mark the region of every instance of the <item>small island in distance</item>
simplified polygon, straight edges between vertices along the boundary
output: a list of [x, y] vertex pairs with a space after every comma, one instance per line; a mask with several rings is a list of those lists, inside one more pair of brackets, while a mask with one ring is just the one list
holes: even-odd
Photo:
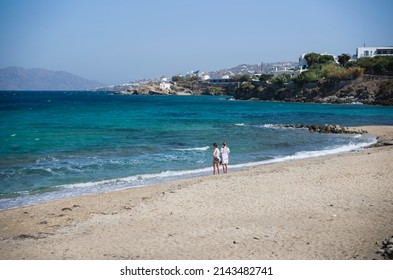
[[43, 69], [33, 68], [35, 69], [26, 69], [19, 67], [8, 67], [0, 70], [0, 90], [93, 90], [104, 85], [96, 81], [92, 81], [64, 71], [54, 71]]

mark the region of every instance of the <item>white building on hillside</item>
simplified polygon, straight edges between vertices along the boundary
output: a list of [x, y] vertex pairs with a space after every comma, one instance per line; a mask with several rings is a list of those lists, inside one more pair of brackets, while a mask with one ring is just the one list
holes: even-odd
[[161, 83], [160, 81], [159, 88], [163, 91], [169, 91], [171, 86], [171, 84], [166, 77], [162, 77], [164, 78], [161, 78]]
[[210, 79], [210, 77], [208, 73], [209, 72], [203, 72], [201, 76], [201, 77], [203, 81], [208, 81], [206, 80]]
[[393, 56], [393, 47], [358, 47], [356, 51], [356, 58], [358, 59], [364, 57], [386, 56]]

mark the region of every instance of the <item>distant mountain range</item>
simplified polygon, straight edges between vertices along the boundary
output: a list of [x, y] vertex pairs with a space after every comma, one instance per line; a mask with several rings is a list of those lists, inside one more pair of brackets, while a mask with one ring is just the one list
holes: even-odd
[[85, 79], [67, 72], [61, 71], [53, 71], [42, 69], [26, 69], [18, 67], [7, 67], [9, 68], [0, 69], [0, 90], [80, 90], [93, 89], [104, 85], [102, 83]]

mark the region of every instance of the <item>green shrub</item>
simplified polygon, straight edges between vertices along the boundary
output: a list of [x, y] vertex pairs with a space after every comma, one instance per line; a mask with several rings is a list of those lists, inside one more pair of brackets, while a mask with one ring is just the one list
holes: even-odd
[[366, 73], [371, 74], [378, 74], [380, 75], [393, 74], [393, 57], [389, 56], [378, 56], [376, 57], [369, 58], [367, 57], [358, 59], [357, 62], [353, 63], [353, 65], [364, 68]]
[[241, 85], [240, 89], [244, 91], [253, 90], [255, 88], [254, 84], [253, 86], [251, 82], [243, 82]]
[[273, 77], [271, 81], [273, 84], [282, 85], [289, 82], [291, 78], [289, 74], [283, 74]]
[[321, 70], [322, 77], [328, 80], [334, 81], [338, 81], [355, 79], [359, 77], [363, 74], [364, 70], [363, 68], [359, 67], [352, 67], [344, 68], [332, 63], [333, 64], [328, 64], [324, 66]]
[[302, 84], [312, 82], [318, 82], [321, 78], [321, 74], [319, 70], [307, 70], [309, 71], [305, 71], [298, 75], [293, 78], [293, 80], [295, 83]]

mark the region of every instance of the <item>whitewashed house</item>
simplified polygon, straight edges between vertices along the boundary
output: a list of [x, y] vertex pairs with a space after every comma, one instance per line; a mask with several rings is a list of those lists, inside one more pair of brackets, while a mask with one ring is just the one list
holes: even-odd
[[393, 56], [393, 47], [358, 47], [356, 51], [356, 58], [358, 59], [364, 57], [386, 56]]

